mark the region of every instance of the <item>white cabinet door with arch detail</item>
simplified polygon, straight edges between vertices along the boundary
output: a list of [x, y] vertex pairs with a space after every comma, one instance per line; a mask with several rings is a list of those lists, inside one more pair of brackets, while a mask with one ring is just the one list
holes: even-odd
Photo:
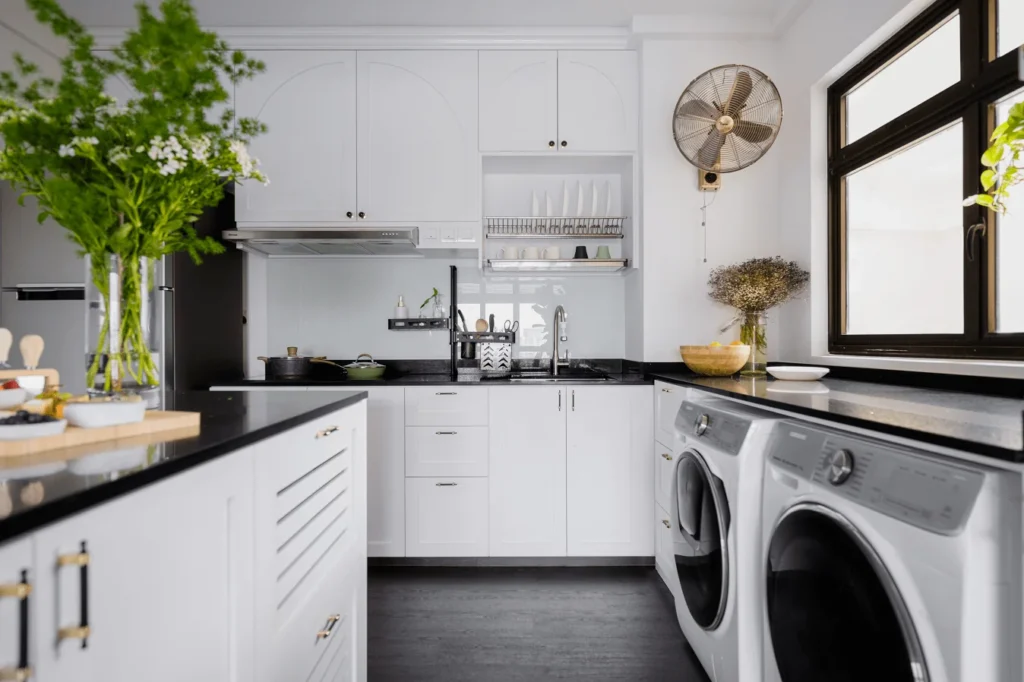
[[236, 221], [241, 224], [341, 224], [356, 220], [357, 179], [356, 144], [356, 53], [351, 51], [255, 51], [248, 55], [266, 63], [266, 71], [253, 80], [239, 83], [236, 95], [238, 117], [255, 117], [268, 126], [268, 132], [252, 141], [251, 152], [257, 158], [272, 184], [265, 187], [255, 182], [239, 186], [236, 195]]
[[558, 54], [558, 91], [559, 149], [569, 152], [617, 152], [636, 151], [638, 142], [638, 71], [636, 53], [631, 51], [563, 51]]
[[552, 151], [557, 148], [558, 132], [558, 54], [553, 51], [481, 51], [480, 56], [480, 150], [484, 152], [525, 151]]
[[449, 221], [479, 221], [478, 88], [477, 53], [473, 51], [367, 51], [358, 54], [358, 122], [359, 208], [368, 222]]

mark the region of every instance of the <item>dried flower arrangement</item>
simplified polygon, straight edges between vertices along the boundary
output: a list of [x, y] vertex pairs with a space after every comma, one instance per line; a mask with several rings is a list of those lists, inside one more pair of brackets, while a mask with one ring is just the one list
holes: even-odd
[[715, 268], [708, 278], [709, 295], [713, 300], [734, 307], [744, 314], [762, 313], [793, 298], [805, 288], [809, 280], [809, 273], [794, 262], [776, 256], [767, 258], [755, 258], [737, 264]]

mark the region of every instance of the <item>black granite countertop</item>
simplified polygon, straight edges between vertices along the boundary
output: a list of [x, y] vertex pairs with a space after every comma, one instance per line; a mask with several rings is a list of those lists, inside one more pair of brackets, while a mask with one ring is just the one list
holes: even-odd
[[[378, 380], [316, 379], [287, 380], [283, 379], [250, 379], [218, 384], [216, 388], [226, 388], [293, 387], [298, 389], [314, 387], [398, 386], [467, 384], [504, 386], [531, 385], [510, 382], [507, 378], [490, 378], [479, 373], [465, 373], [459, 375], [458, 381], [453, 382], [449, 374], [413, 374], [393, 376]], [[617, 385], [650, 384], [654, 381], [642, 374], [615, 373], [606, 375], [609, 380], [604, 382], [560, 380], [558, 384], [573, 385]]]
[[661, 381], [690, 386], [732, 398], [801, 415], [805, 415], [1012, 462], [1024, 462], [1024, 399], [982, 395], [949, 390], [940, 390], [845, 379], [826, 378], [816, 382], [798, 382], [736, 377], [712, 378], [683, 373], [653, 373], [649, 377]]
[[[96, 451], [67, 461], [58, 461], [60, 451], [47, 452], [44, 457], [0, 460], [0, 542], [31, 531], [282, 432], [365, 399], [366, 391], [324, 392], [202, 392], [175, 393], [169, 396], [166, 409], [201, 412], [200, 432], [197, 436], [162, 444], [115, 450], [101, 443], [91, 446]], [[25, 462], [47, 460], [44, 464]]]

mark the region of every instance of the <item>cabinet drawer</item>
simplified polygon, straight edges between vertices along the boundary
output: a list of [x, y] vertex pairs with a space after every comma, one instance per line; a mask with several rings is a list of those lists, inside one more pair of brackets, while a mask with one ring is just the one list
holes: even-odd
[[343, 418], [340, 413], [334, 413], [298, 427], [267, 441], [266, 446], [277, 451], [265, 458], [266, 466], [270, 467], [268, 479], [278, 492], [283, 490], [328, 460], [342, 453], [350, 453], [352, 442], [352, 431], [340, 428]]
[[481, 387], [437, 386], [439, 387], [408, 387], [405, 394], [406, 416], [406, 426], [486, 426], [488, 422], [488, 397], [487, 388]]
[[406, 476], [414, 477], [429, 476], [441, 476], [464, 477], [488, 476], [488, 427], [406, 427]]
[[333, 551], [324, 559], [329, 559], [318, 573], [319, 581], [306, 590], [305, 598], [289, 618], [283, 622], [274, 640], [273, 666], [275, 670], [274, 680], [320, 681], [337, 656], [344, 656], [346, 649], [352, 649], [355, 601], [352, 587], [357, 584], [352, 563], [345, 561], [344, 552]]
[[664, 509], [670, 509], [672, 485], [675, 472], [676, 457], [672, 450], [663, 446], [659, 443], [655, 443], [654, 449], [655, 497], [656, 501]]
[[671, 526], [672, 522], [671, 517], [660, 504], [654, 504], [655, 541], [655, 560], [658, 568], [670, 591], [676, 599], [681, 598], [681, 591], [676, 570]]
[[406, 478], [406, 556], [411, 557], [427, 557], [488, 556], [488, 482], [486, 478]]
[[682, 403], [686, 399], [688, 390], [682, 387], [662, 382], [656, 382], [654, 387], [655, 393], [655, 436], [658, 441], [667, 446], [672, 446], [677, 437], [675, 422], [676, 416]]

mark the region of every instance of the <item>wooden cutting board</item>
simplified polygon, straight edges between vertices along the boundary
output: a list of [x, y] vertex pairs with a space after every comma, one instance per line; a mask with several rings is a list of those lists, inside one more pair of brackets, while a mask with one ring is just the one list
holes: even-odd
[[177, 438], [186, 437], [180, 434], [199, 435], [200, 413], [192, 412], [158, 411], [147, 411], [143, 421], [131, 424], [87, 429], [69, 426], [62, 434], [31, 439], [11, 441], [0, 441], [0, 457], [17, 457], [45, 451], [70, 448], [109, 441], [114, 442], [145, 435], [174, 431]]

